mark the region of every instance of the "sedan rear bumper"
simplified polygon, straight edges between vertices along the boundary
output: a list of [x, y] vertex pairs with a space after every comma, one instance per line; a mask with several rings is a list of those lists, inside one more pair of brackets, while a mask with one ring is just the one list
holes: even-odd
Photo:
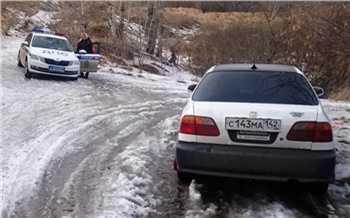
[[301, 182], [324, 182], [331, 183], [334, 173], [336, 156], [334, 150], [324, 151], [300, 150], [295, 149], [265, 148], [226, 145], [204, 144], [196, 143], [178, 142], [176, 146], [176, 151], [177, 169], [181, 172], [185, 172], [197, 174], [219, 176], [239, 178], [268, 180], [285, 181], [295, 179]]

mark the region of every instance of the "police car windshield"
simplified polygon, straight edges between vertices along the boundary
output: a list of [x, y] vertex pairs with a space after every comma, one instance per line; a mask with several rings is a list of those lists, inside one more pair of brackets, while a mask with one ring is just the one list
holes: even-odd
[[36, 47], [43, 48], [59, 50], [64, 51], [73, 51], [71, 44], [68, 41], [68, 40], [57, 38], [46, 36], [34, 36], [32, 43], [32, 47]]

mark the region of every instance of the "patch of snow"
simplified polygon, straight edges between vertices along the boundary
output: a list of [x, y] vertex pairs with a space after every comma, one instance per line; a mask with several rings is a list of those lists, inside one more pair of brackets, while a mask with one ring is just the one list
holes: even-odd
[[[142, 116], [144, 121], [149, 117], [156, 117], [158, 112], [164, 110], [165, 105], [170, 104], [185, 103], [189, 95], [186, 90], [192, 76], [186, 72], [177, 72], [171, 67], [166, 68], [170, 71], [168, 76], [155, 75], [144, 72], [140, 75], [136, 68], [131, 72], [117, 67], [113, 68], [105, 66], [97, 73], [91, 76], [91, 80], [80, 80], [73, 82], [35, 79], [29, 80], [24, 79], [23, 68], [17, 67], [17, 52], [24, 37], [23, 33], [20, 37], [14, 37], [2, 36], [2, 67], [8, 69], [2, 72], [2, 87], [3, 95], [2, 116], [2, 122], [3, 128], [1, 149], [3, 154], [1, 162], [2, 168], [2, 181], [1, 192], [3, 196], [1, 203], [3, 210], [10, 214], [19, 202], [29, 201], [31, 196], [39, 189], [45, 172], [50, 177], [50, 170], [62, 161], [68, 155], [84, 150], [101, 135], [96, 134], [96, 126], [114, 123], [116, 127], [127, 120], [135, 122], [122, 130], [102, 148], [107, 153], [114, 147], [120, 146], [120, 141], [129, 136], [141, 121], [136, 121]], [[148, 135], [144, 133], [136, 137], [116, 159], [115, 166], [119, 166], [114, 175], [104, 178], [106, 182], [105, 187], [97, 187], [101, 192], [102, 199], [101, 208], [92, 217], [132, 217], [136, 216], [143, 217], [152, 212], [156, 213], [155, 208], [160, 202], [155, 195], [154, 178], [146, 171], [152, 162], [149, 154], [161, 156], [161, 152], [169, 146], [166, 140], [171, 135], [175, 134], [179, 117], [175, 116], [164, 120], [164, 123], [159, 123], [154, 127], [156, 132], [163, 131], [160, 135]], [[160, 91], [160, 96], [167, 95], [174, 96], [165, 101], [164, 97], [150, 101], [116, 105], [108, 105], [109, 100], [101, 104], [101, 98], [128, 98], [128, 92], [132, 92], [135, 88], [143, 90], [145, 94]], [[77, 174], [71, 174], [62, 193], [69, 192], [68, 185], [73, 183], [80, 176], [79, 172], [83, 170], [83, 165], [90, 159], [85, 159], [77, 169]], [[125, 95], [114, 94], [121, 86]], [[92, 82], [93, 78], [98, 78], [101, 82]], [[46, 17], [42, 13], [37, 17]], [[178, 84], [177, 80], [186, 81]], [[109, 84], [118, 84], [118, 86], [113, 86]], [[54, 107], [55, 113], [51, 112]], [[116, 91], [110, 88], [115, 87]], [[126, 116], [122, 114], [131, 114]]]
[[218, 207], [214, 204], [212, 203], [211, 202], [207, 208], [203, 210], [204, 209], [198, 209], [188, 210], [185, 215], [186, 218], [209, 218], [215, 215], [216, 214], [216, 210]]
[[336, 167], [335, 173], [336, 175], [336, 179], [339, 180], [349, 179], [350, 181], [350, 164], [346, 165], [341, 164], [337, 164]]
[[200, 201], [201, 200], [201, 196], [199, 192], [196, 189], [198, 186], [195, 181], [196, 180], [192, 180], [192, 181], [189, 187], [189, 197], [191, 201], [196, 202]]
[[267, 202], [267, 199], [263, 198], [264, 199], [256, 200], [252, 200], [247, 206], [243, 208], [237, 205], [235, 206], [230, 207], [230, 211], [228, 217], [247, 218], [254, 216], [254, 217], [279, 218], [292, 218], [299, 217], [294, 211], [286, 207], [286, 206], [279, 202], [275, 202], [271, 203]]
[[34, 26], [38, 28], [47, 28], [48, 24], [49, 25], [54, 14], [53, 12], [43, 11], [44, 10], [39, 10], [36, 14], [31, 17], [30, 18], [30, 19], [33, 23]]
[[[126, 149], [115, 158], [114, 166], [118, 166], [118, 168], [113, 171], [113, 175], [106, 178], [107, 183], [100, 187], [104, 197], [104, 201], [101, 208], [98, 209], [99, 212], [95, 215], [103, 217], [146, 217], [151, 213], [158, 213], [154, 208], [162, 202], [153, 194], [157, 187], [154, 179], [149, 173], [149, 169], [151, 166], [152, 160], [147, 153], [150, 152], [156, 152], [158, 155], [163, 150], [167, 147], [161, 143], [156, 136], [149, 136], [143, 131], [132, 144], [128, 145]], [[177, 120], [178, 116], [168, 118], [161, 122], [156, 126], [154, 128], [163, 130], [160, 137], [166, 137], [168, 131], [172, 131], [174, 124]]]

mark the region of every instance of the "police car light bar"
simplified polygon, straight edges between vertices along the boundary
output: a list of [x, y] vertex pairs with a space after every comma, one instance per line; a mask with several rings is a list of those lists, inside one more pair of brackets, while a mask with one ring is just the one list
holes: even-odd
[[43, 33], [52, 34], [60, 36], [65, 36], [65, 34], [64, 33], [56, 32], [48, 30], [38, 29], [33, 29], [32, 32]]

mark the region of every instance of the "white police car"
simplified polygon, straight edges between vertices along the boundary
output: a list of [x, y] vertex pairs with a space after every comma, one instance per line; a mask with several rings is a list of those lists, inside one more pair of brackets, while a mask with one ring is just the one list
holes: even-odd
[[63, 34], [46, 30], [34, 29], [25, 39], [22, 43], [18, 53], [18, 66], [25, 68], [25, 78], [31, 78], [33, 74], [41, 74], [58, 76], [63, 77], [68, 77], [76, 80], [80, 72], [80, 64], [79, 60], [75, 54], [71, 44]]

